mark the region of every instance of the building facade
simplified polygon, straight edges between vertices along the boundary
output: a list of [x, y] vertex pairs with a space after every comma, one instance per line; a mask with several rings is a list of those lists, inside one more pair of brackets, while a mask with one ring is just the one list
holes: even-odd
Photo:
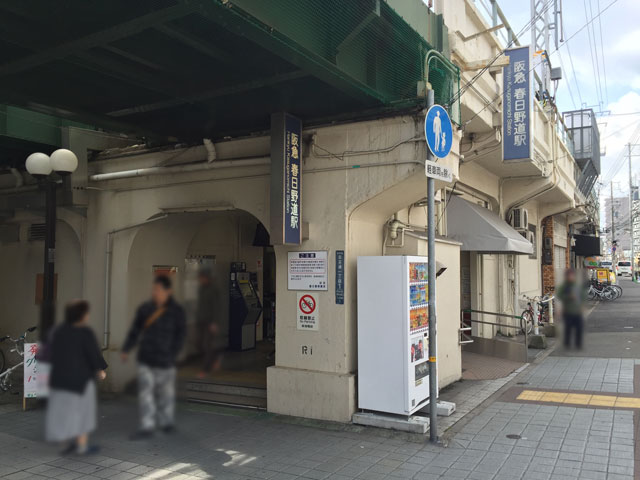
[[[264, 3], [244, 1], [212, 3], [194, 11], [168, 6], [161, 19], [142, 11], [146, 23], [119, 40], [137, 59], [172, 73], [143, 77], [144, 66], [128, 67], [103, 52], [95, 56], [91, 77], [110, 93], [99, 101], [79, 88], [76, 94], [92, 112], [77, 108], [75, 97], [41, 91], [42, 104], [63, 104], [76, 117], [101, 128], [62, 124], [50, 127], [56, 139], [46, 141], [33, 133], [24, 149], [63, 145], [79, 155], [80, 168], [61, 184], [58, 214], [57, 302], [84, 297], [93, 305], [92, 324], [103, 344], [111, 370], [106, 388], [120, 392], [134, 377], [134, 367], [117, 359], [136, 305], [146, 298], [153, 271], [173, 272], [177, 298], [189, 308], [195, 299], [188, 283], [188, 265], [203, 258], [213, 265], [221, 346], [228, 346], [231, 310], [229, 295], [230, 274], [239, 262], [251, 274], [264, 310], [256, 329], [259, 348], [248, 353], [228, 353], [231, 366], [224, 381], [245, 390], [234, 394], [219, 390], [220, 381], [194, 387], [188, 364], [182, 376], [193, 397], [238, 403], [254, 401], [274, 413], [346, 422], [357, 409], [357, 257], [368, 255], [427, 255], [424, 121], [427, 90], [434, 89], [436, 102], [446, 106], [454, 123], [453, 152], [440, 162], [452, 172], [453, 183], [436, 182], [436, 257], [447, 270], [436, 280], [438, 325], [438, 380], [441, 388], [461, 379], [460, 317], [462, 308], [518, 315], [526, 305], [525, 297], [551, 291], [570, 262], [572, 227], [593, 222], [579, 187], [583, 169], [574, 158], [566, 126], [554, 105], [530, 97], [531, 154], [517, 162], [504, 161], [505, 132], [503, 121], [503, 57], [499, 65], [483, 68], [506, 47], [474, 2], [467, 0], [436, 1], [432, 9], [419, 0], [374, 1], [369, 11], [325, 1], [319, 12], [305, 7], [305, 2], [279, 2], [273, 10], [263, 8]], [[0, 300], [10, 314], [3, 326], [13, 331], [38, 318], [38, 306], [33, 301], [41, 260], [42, 199], [32, 178], [17, 169], [0, 177], [4, 217], [0, 256], [7, 266]], [[283, 207], [273, 197], [273, 139], [268, 118], [283, 110], [302, 119], [300, 180], [301, 244], [285, 245], [269, 241], [274, 235], [273, 213]], [[317, 290], [317, 330], [302, 330], [298, 323], [299, 291], [290, 287], [290, 253], [326, 252], [326, 289]], [[197, 92], [192, 76], [202, 69], [219, 83]], [[493, 338], [499, 332], [496, 326], [475, 324], [475, 337]], [[164, 60], [142, 47], [155, 40], [169, 48]], [[342, 19], [328, 36], [326, 19], [337, 11]], [[497, 239], [476, 242], [488, 228], [502, 232]], [[193, 328], [186, 345], [187, 358], [196, 341]], [[238, 57], [244, 54], [259, 71], [252, 72]], [[477, 223], [478, 229], [466, 228], [460, 217]], [[221, 61], [228, 67], [224, 76], [216, 69]]]

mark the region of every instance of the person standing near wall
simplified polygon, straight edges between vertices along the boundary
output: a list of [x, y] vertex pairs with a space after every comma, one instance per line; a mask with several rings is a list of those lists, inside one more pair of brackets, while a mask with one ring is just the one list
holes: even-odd
[[198, 375], [202, 379], [213, 370], [219, 368], [221, 361], [220, 353], [215, 343], [219, 329], [216, 321], [215, 312], [217, 304], [217, 294], [210, 269], [203, 268], [198, 274], [199, 289], [198, 294], [198, 301], [196, 315], [196, 321], [198, 333], [199, 350], [203, 357], [203, 369]]
[[130, 351], [139, 344], [137, 356], [138, 364], [138, 388], [140, 415], [140, 429], [130, 437], [134, 440], [147, 438], [153, 435], [155, 429], [159, 428], [166, 433], [175, 432], [175, 421], [176, 359], [183, 346], [186, 334], [186, 323], [184, 310], [175, 300], [172, 295], [172, 281], [167, 275], [159, 275], [153, 280], [151, 300], [144, 303], [138, 308], [135, 318], [122, 350], [121, 359], [126, 362]]

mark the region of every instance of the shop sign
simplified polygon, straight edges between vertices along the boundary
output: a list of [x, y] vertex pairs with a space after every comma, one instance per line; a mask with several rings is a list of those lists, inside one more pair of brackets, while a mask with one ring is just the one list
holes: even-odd
[[532, 105], [531, 82], [531, 59], [529, 46], [506, 49], [505, 54], [509, 59], [509, 65], [503, 68], [503, 161], [529, 161], [531, 157], [532, 140], [531, 127]]
[[284, 244], [297, 245], [301, 244], [301, 167], [302, 125], [300, 120], [286, 113], [272, 114], [271, 121], [271, 239], [273, 245], [280, 245]]
[[328, 251], [307, 251], [305, 252], [288, 252], [288, 290], [319, 290], [324, 291], [328, 290]]
[[344, 258], [345, 258], [343, 250], [337, 250], [335, 256], [336, 254], [336, 264], [335, 299], [335, 303], [340, 305], [344, 305]]
[[297, 329], [302, 330], [317, 331], [319, 328], [319, 310], [317, 296], [316, 294], [308, 293], [298, 293], [297, 298]]

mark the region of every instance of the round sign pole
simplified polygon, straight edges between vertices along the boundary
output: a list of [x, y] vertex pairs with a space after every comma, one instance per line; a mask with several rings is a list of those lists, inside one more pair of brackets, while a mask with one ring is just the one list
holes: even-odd
[[[428, 247], [428, 308], [429, 320], [428, 327], [429, 337], [428, 341], [429, 345], [429, 407], [430, 429], [430, 442], [438, 443], [437, 416], [437, 384], [436, 363], [437, 359], [436, 332], [436, 281], [435, 234], [435, 179], [427, 176], [427, 225]], [[434, 106], [434, 90], [428, 89], [427, 100], [429, 108], [424, 124], [428, 127], [429, 112]], [[428, 145], [430, 136], [435, 150], [435, 136], [438, 132], [438, 127], [434, 128], [431, 122], [432, 128], [424, 128]], [[434, 161], [434, 154], [430, 144], [427, 153], [427, 160]], [[449, 146], [452, 140], [448, 138]], [[442, 127], [442, 120], [440, 120], [440, 127]], [[437, 146], [441, 146], [440, 142]]]

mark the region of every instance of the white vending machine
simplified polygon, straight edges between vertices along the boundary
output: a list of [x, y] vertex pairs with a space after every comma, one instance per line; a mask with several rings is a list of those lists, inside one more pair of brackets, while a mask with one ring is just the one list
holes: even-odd
[[358, 339], [358, 400], [360, 409], [410, 416], [429, 402], [428, 301], [428, 274], [427, 257], [409, 256], [358, 257], [357, 263]]

